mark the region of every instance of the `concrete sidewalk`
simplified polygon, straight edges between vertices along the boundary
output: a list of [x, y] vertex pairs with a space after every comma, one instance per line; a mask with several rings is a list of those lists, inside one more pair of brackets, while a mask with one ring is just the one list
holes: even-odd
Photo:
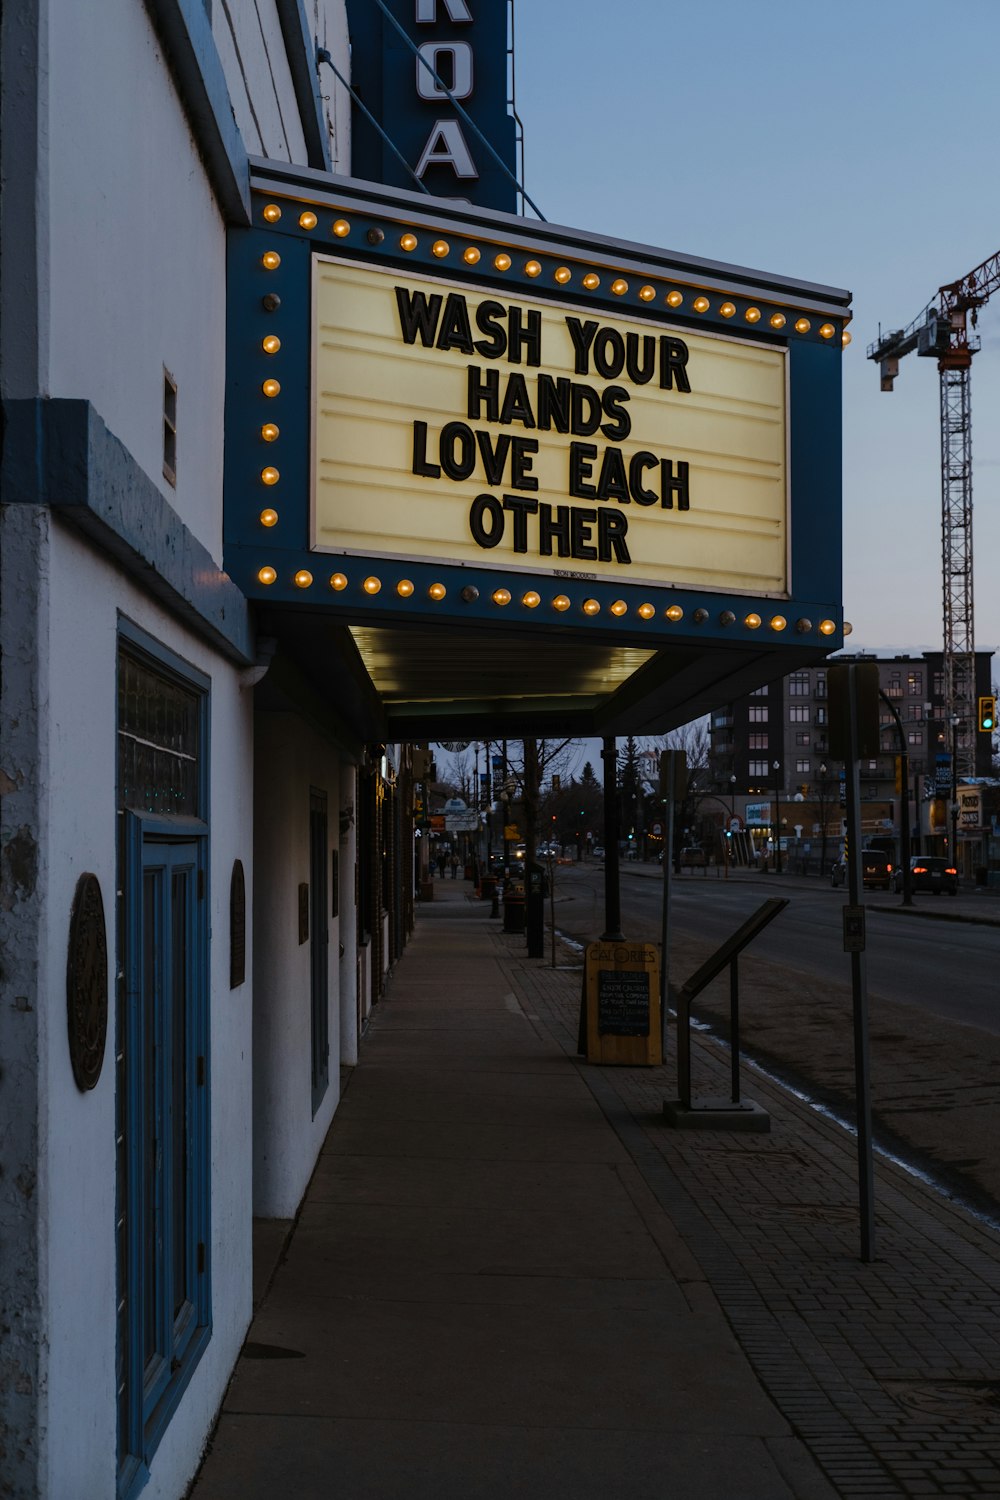
[[[760, 1076], [747, 1089], [773, 1116], [770, 1137], [668, 1131], [661, 1122], [660, 1103], [674, 1093], [673, 1069], [600, 1069], [575, 1058], [579, 974], [525, 959], [523, 938], [503, 935], [464, 883], [440, 883], [373, 1021], [296, 1225], [252, 1327], [193, 1500], [345, 1497], [349, 1500], [591, 1500], [812, 1500], [936, 1494], [1000, 1496], [1000, 1246], [996, 1234], [886, 1162], [878, 1166], [878, 1263], [858, 1263], [854, 1143], [844, 1131]], [[701, 1092], [725, 1092], [729, 1058], [710, 1040], [696, 1040], [695, 1076]]]

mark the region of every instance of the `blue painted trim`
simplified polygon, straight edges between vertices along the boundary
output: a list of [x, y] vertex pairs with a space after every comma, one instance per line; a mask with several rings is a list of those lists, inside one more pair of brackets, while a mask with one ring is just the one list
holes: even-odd
[[[198, 692], [199, 740], [198, 817], [160, 817], [126, 811], [120, 884], [124, 892], [124, 995], [120, 997], [117, 1044], [133, 1060], [125, 1069], [125, 1096], [127, 1237], [124, 1247], [131, 1363], [121, 1354], [125, 1377], [130, 1382], [129, 1431], [119, 1431], [119, 1500], [133, 1500], [150, 1478], [150, 1462], [212, 1337], [211, 1260], [211, 1003], [209, 958], [210, 844], [208, 829], [211, 754], [209, 679], [141, 628], [120, 616], [118, 636], [130, 654], [147, 659], [153, 669]], [[191, 1313], [179, 1331], [173, 1321], [172, 1296], [165, 1295], [157, 1311], [160, 1338], [179, 1366], [165, 1365], [153, 1391], [141, 1366], [143, 1303], [140, 1278], [144, 1195], [147, 1185], [141, 1149], [145, 1103], [142, 1093], [143, 1030], [150, 1020], [140, 999], [143, 993], [144, 872], [151, 866], [171, 868], [171, 851], [181, 848], [193, 852], [187, 898], [185, 961], [189, 968], [185, 1044], [186, 1111], [188, 1142], [186, 1273]], [[167, 971], [173, 954], [163, 935], [155, 946], [166, 976], [157, 1016], [158, 1089], [161, 1109], [174, 1033], [170, 1010], [173, 988]], [[161, 1130], [165, 1182], [171, 1183], [172, 1132]], [[204, 1268], [197, 1270], [197, 1245], [204, 1245]], [[168, 1228], [162, 1235], [165, 1257], [172, 1242]], [[169, 1221], [172, 1203], [162, 1204], [164, 1222]], [[125, 1212], [120, 1183], [116, 1213]], [[204, 1076], [199, 1082], [197, 1061], [204, 1057]]]
[[4, 502], [48, 506], [81, 528], [145, 590], [157, 597], [176, 616], [238, 666], [250, 665], [256, 659], [249, 610], [243, 594], [175, 513], [153, 482], [85, 400], [35, 399], [4, 402], [4, 439], [0, 473]]
[[[175, 678], [181, 686], [208, 694], [212, 682], [209, 676], [183, 658], [121, 612], [118, 621], [118, 632], [119, 640], [128, 642], [134, 654], [141, 654], [148, 658], [151, 666], [162, 674]], [[199, 807], [203, 809], [206, 805], [204, 797], [199, 795]]]
[[219, 57], [204, 0], [145, 0], [148, 15], [164, 46], [166, 60], [221, 209], [228, 222], [237, 225], [249, 222], [249, 169], [247, 153], [235, 119], [222, 64]]
[[308, 166], [328, 173], [333, 169], [316, 61], [317, 42], [310, 31], [303, 0], [275, 0], [277, 11], [307, 150]]
[[[826, 316], [850, 317], [851, 294], [847, 290], [690, 255], [552, 223], [538, 223], [520, 216], [440, 198], [429, 205], [424, 195], [414, 191], [317, 171], [251, 156], [251, 188], [257, 193], [289, 197], [301, 207], [316, 206], [318, 210], [361, 214], [418, 229], [432, 227], [438, 233], [471, 234], [479, 232], [515, 245], [532, 254], [544, 252], [560, 258], [571, 255], [593, 258], [635, 273], [679, 277], [715, 288], [720, 293], [753, 299], [780, 300]], [[317, 237], [330, 243], [325, 229]], [[254, 222], [260, 224], [259, 210], [255, 207]]]

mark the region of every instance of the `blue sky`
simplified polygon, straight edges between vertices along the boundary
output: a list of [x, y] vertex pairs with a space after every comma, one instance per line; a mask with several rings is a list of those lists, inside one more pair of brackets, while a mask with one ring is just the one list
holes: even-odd
[[[941, 645], [940, 473], [937, 369], [932, 361], [906, 357], [893, 395], [880, 393], [877, 367], [864, 357], [879, 328], [903, 327], [918, 315], [942, 284], [955, 280], [1000, 249], [997, 127], [999, 0], [844, 0], [823, 4], [802, 0], [705, 0], [681, 5], [665, 0], [516, 0], [517, 107], [526, 131], [526, 187], [550, 221], [852, 290], [855, 315], [844, 363], [845, 609], [857, 648], [914, 650]], [[983, 347], [972, 368], [976, 644], [1000, 651], [1000, 291], [979, 318]]]

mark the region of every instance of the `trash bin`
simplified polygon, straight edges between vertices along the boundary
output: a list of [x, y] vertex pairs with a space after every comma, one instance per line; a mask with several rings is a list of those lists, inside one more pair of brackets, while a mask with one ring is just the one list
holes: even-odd
[[481, 877], [480, 890], [480, 899], [484, 901], [488, 900], [492, 901], [496, 887], [496, 877], [484, 875]]
[[522, 881], [511, 881], [505, 885], [503, 893], [504, 918], [503, 927], [504, 933], [517, 933], [525, 931], [525, 889]]

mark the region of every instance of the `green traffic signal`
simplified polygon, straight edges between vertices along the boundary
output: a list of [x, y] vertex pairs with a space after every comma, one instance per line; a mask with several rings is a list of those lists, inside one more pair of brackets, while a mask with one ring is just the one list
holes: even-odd
[[984, 695], [979, 697], [978, 704], [978, 728], [980, 732], [992, 732], [996, 726], [996, 697], [992, 695]]

